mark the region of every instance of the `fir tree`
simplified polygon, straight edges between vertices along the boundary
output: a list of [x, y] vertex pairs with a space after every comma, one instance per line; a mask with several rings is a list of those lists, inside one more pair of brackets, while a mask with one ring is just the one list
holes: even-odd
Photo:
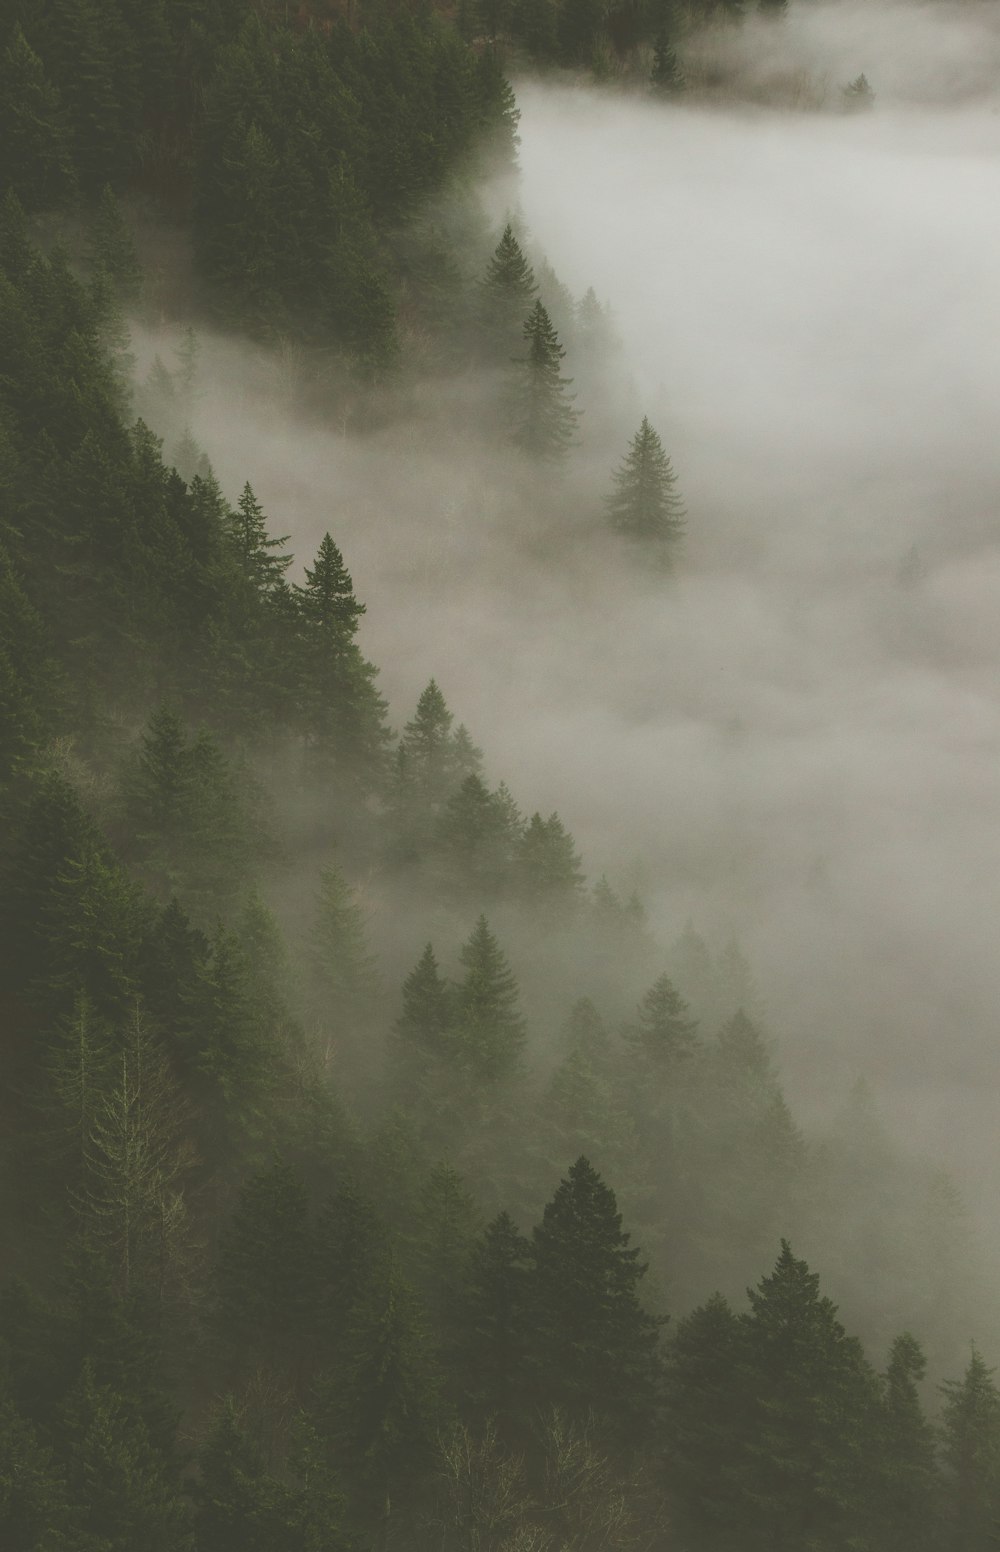
[[519, 1071], [526, 1037], [525, 1025], [519, 1011], [519, 993], [516, 979], [485, 917], [481, 916], [460, 955], [466, 974], [455, 990], [455, 1049], [457, 1061], [478, 1081], [493, 1082], [510, 1078]]
[[456, 1375], [467, 1403], [480, 1419], [495, 1417], [504, 1432], [510, 1429], [524, 1405], [528, 1337], [531, 1246], [506, 1212], [501, 1212], [484, 1230], [473, 1246], [456, 1318]]
[[532, 816], [522, 836], [516, 863], [521, 896], [531, 905], [560, 912], [572, 911], [582, 897], [584, 877], [580, 869], [580, 859], [574, 849], [573, 840], [555, 812], [546, 821], [537, 813]]
[[941, 1447], [943, 1474], [942, 1511], [943, 1545], [956, 1552], [985, 1552], [994, 1545], [994, 1532], [1000, 1510], [1000, 1392], [980, 1354], [974, 1348], [961, 1381], [947, 1381], [942, 1388], [944, 1397], [941, 1419]]
[[312, 1245], [307, 1222], [307, 1203], [304, 1185], [297, 1171], [280, 1160], [245, 1183], [231, 1221], [221, 1239], [213, 1323], [233, 1366], [243, 1370], [258, 1362], [271, 1368], [294, 1363], [307, 1339], [312, 1265]]
[[621, 465], [613, 476], [615, 488], [607, 502], [610, 523], [622, 535], [657, 547], [667, 562], [683, 533], [683, 506], [675, 492], [676, 478], [659, 437], [645, 416]]
[[874, 1517], [883, 1522], [879, 1544], [888, 1552], [928, 1552], [941, 1545], [941, 1528], [938, 1522], [938, 1487], [934, 1432], [922, 1409], [918, 1387], [926, 1372], [926, 1361], [919, 1343], [907, 1332], [894, 1340], [883, 1382], [883, 1464], [873, 1505]]
[[27, 209], [45, 208], [56, 204], [74, 191], [75, 181], [66, 122], [59, 93], [48, 77], [40, 58], [31, 47], [17, 22], [0, 57], [0, 186], [14, 192]]
[[658, 1349], [660, 1322], [642, 1309], [637, 1288], [646, 1270], [637, 1248], [630, 1248], [615, 1198], [585, 1157], [579, 1158], [544, 1209], [542, 1223], [533, 1230], [532, 1325], [530, 1362], [537, 1398], [542, 1404], [565, 1406], [572, 1417], [585, 1418], [592, 1409], [620, 1436], [638, 1441], [651, 1424], [657, 1409], [661, 1370]]
[[492, 359], [498, 365], [505, 365], [517, 347], [520, 334], [538, 288], [532, 268], [508, 222], [487, 267], [482, 283], [482, 323], [484, 338]]
[[560, 364], [565, 354], [545, 307], [537, 300], [522, 327], [526, 355], [518, 361], [517, 375], [511, 396], [511, 440], [531, 458], [557, 465], [565, 459], [574, 441], [579, 416], [567, 392], [572, 380], [561, 376]]

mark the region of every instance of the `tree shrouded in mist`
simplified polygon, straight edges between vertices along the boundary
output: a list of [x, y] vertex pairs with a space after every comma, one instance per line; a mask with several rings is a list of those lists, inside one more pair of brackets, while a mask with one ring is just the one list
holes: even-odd
[[571, 395], [567, 391], [573, 380], [561, 376], [560, 365], [565, 353], [545, 306], [537, 300], [522, 328], [527, 353], [517, 362], [517, 376], [511, 398], [512, 441], [536, 461], [558, 464], [564, 460], [574, 440], [579, 414], [573, 407]]
[[615, 529], [626, 537], [658, 546], [667, 562], [684, 533], [684, 507], [676, 491], [677, 478], [658, 434], [645, 416], [619, 469], [613, 475], [614, 488], [606, 503], [610, 522]]
[[520, 332], [538, 288], [533, 270], [508, 222], [490, 259], [482, 283], [482, 324], [487, 348], [497, 365], [505, 365], [518, 344]]

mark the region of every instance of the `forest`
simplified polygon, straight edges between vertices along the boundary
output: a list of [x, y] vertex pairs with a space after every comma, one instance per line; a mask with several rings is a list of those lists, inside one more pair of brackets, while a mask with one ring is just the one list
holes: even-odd
[[[784, 1090], [768, 997], [741, 945], [680, 919], [666, 938], [626, 863], [591, 863], [549, 801], [510, 789], [489, 722], [468, 728], [448, 700], [457, 639], [412, 705], [390, 704], [363, 643], [381, 601], [359, 595], [336, 511], [312, 551], [297, 554], [250, 474], [226, 489], [192, 427], [215, 390], [211, 354], [230, 339], [280, 381], [302, 425], [332, 425], [360, 448], [398, 434], [461, 452], [506, 511], [546, 512], [525, 545], [524, 565], [553, 568], [569, 533], [592, 569], [595, 608], [606, 576], [669, 596], [695, 522], [662, 427], [625, 394], [613, 310], [590, 289], [575, 297], [536, 245], [517, 207], [519, 109], [511, 81], [585, 83], [671, 111], [718, 88], [696, 60], [701, 29], [785, 24], [786, 0], [462, 0], [456, 5], [351, 0], [0, 0], [0, 1548], [14, 1552], [984, 1552], [1000, 1544], [1000, 1393], [990, 1361], [997, 1317], [959, 1191], [936, 1160], [900, 1149], [853, 1070], [830, 1126], [801, 1124]], [[838, 113], [871, 108], [863, 75], [845, 83]]]

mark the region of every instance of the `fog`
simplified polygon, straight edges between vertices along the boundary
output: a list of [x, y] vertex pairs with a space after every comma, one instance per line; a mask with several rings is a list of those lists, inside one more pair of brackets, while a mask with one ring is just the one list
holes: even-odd
[[[827, 1116], [859, 1073], [872, 1080], [894, 1131], [912, 1149], [936, 1153], [984, 1203], [1000, 1181], [990, 1150], [1000, 1094], [1000, 959], [996, 947], [1000, 838], [1000, 436], [1000, 288], [1000, 121], [996, 83], [1000, 34], [992, 8], [812, 6], [802, 2], [784, 25], [701, 40], [698, 58], [723, 60], [735, 100], [701, 107], [521, 83], [521, 214], [533, 242], [577, 296], [590, 286], [612, 306], [621, 343], [616, 404], [609, 416], [581, 398], [581, 442], [565, 485], [527, 487], [507, 457], [434, 430], [433, 413], [363, 438], [297, 415], [278, 371], [233, 342], [207, 341], [193, 429], [231, 498], [247, 477], [303, 563], [329, 527], [368, 606], [361, 637], [400, 728], [432, 674], [484, 750], [491, 781], [506, 780], [526, 810], [558, 811], [582, 850], [587, 873], [643, 892], [657, 933], [669, 943], [689, 919], [716, 943], [737, 935], [764, 993], [791, 1101], [804, 1118]], [[643, 413], [664, 436], [688, 510], [688, 540], [673, 578], [646, 577], [599, 530], [609, 474]], [[817, 111], [791, 113], [739, 100], [776, 75], [806, 82]], [[843, 114], [838, 86], [865, 70], [877, 96], [873, 112]], [[459, 400], [470, 385], [437, 385], [427, 398]], [[152, 333], [138, 350], [169, 349], [170, 333]], [[904, 586], [900, 568], [914, 545], [920, 557]], [[498, 228], [510, 190], [494, 198]]]

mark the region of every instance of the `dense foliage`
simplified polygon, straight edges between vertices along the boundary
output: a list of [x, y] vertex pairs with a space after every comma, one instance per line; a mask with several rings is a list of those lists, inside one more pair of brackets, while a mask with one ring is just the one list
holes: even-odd
[[[509, 165], [517, 115], [492, 42], [570, 66], [656, 44], [662, 88], [670, 52], [668, 7], [485, 3], [456, 12], [372, 4], [294, 10], [223, 0], [5, 0], [0, 75], [0, 1025], [3, 1061], [0, 1221], [0, 1545], [22, 1552], [334, 1552], [408, 1544], [474, 1549], [636, 1549], [986, 1552], [1000, 1513], [1000, 1393], [977, 1350], [928, 1420], [920, 1333], [951, 1364], [969, 1267], [948, 1185], [894, 1156], [860, 1092], [831, 1138], [808, 1141], [786, 1105], [749, 968], [734, 943], [716, 952], [690, 927], [666, 950], [649, 933], [640, 901], [587, 876], [559, 814], [523, 813], [432, 680], [397, 738], [360, 639], [365, 606], [332, 534], [298, 572], [250, 484], [228, 496], [192, 445], [172, 465], [131, 404], [125, 310], [145, 283], [123, 205], [141, 194], [189, 236], [204, 310], [265, 338], [300, 339], [340, 394], [372, 393], [410, 351], [434, 369], [472, 363], [495, 388], [503, 434], [553, 480], [578, 435], [555, 317], [562, 304], [582, 363], [608, 321], [592, 293], [574, 310], [507, 223], [491, 253], [463, 182], [478, 157]], [[644, 418], [606, 500], [612, 527], [672, 560], [682, 516], [669, 458]], [[878, 1371], [785, 1235], [839, 1267], [839, 1293], [888, 1351]], [[420, 223], [450, 179], [460, 217], [454, 274], [440, 225]], [[197, 373], [194, 339], [156, 390], [182, 403]], [[887, 1301], [854, 1251], [858, 1223], [877, 1245]]]

